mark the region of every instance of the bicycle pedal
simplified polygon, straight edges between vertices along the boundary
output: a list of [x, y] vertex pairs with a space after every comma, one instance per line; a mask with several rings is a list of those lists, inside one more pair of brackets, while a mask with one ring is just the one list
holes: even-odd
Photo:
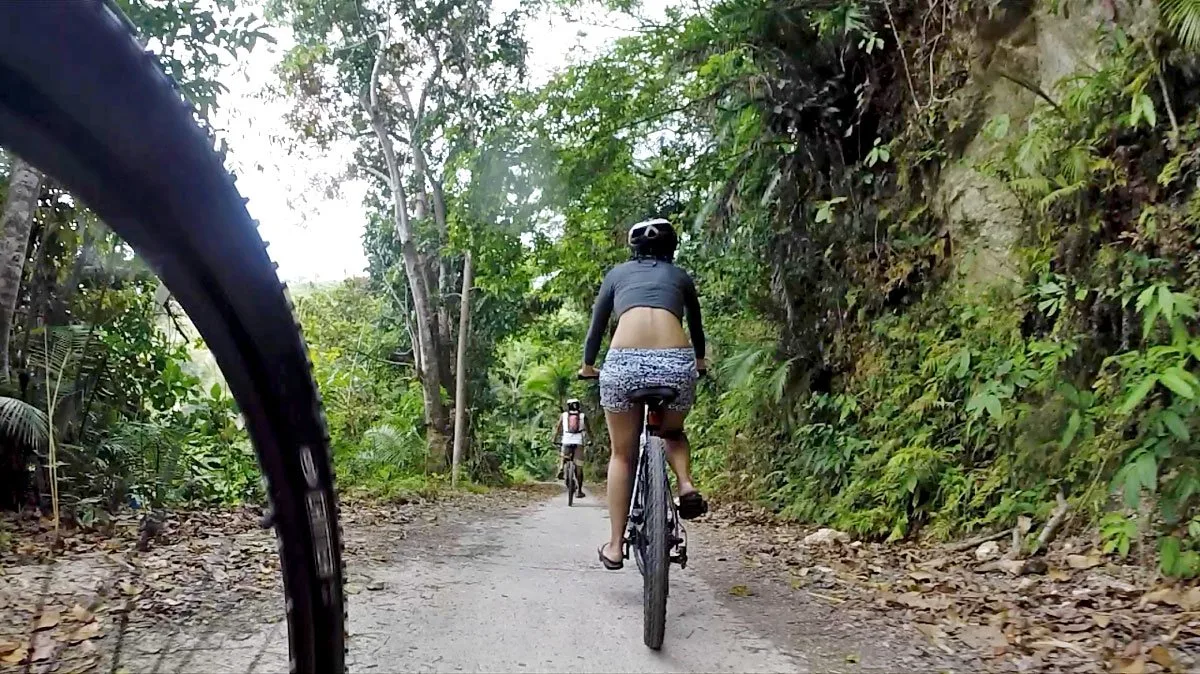
[[687, 553], [687, 548], [686, 544], [679, 544], [683, 541], [679, 541], [671, 547], [676, 547], [677, 552], [670, 555], [670, 559], [672, 563], [679, 564], [681, 568], [686, 568], [688, 558]]

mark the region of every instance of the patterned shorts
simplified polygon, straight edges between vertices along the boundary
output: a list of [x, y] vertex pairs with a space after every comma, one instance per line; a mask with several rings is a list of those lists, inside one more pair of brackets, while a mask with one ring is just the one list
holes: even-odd
[[678, 391], [680, 395], [666, 408], [677, 411], [687, 411], [694, 403], [697, 374], [694, 351], [688, 348], [646, 349], [610, 349], [600, 371], [600, 397], [602, 407], [607, 411], [627, 411], [634, 408], [629, 396], [634, 390], [649, 387], [671, 387]]

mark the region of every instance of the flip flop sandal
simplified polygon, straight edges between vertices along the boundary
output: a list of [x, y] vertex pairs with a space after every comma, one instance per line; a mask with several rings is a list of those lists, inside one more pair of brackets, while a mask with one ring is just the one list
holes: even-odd
[[708, 505], [699, 492], [693, 492], [677, 497], [677, 505], [680, 518], [687, 520], [695, 519], [707, 513], [708, 509]]
[[608, 558], [604, 553], [605, 549], [609, 544], [605, 543], [600, 546], [598, 550], [599, 557], [602, 564], [606, 570], [613, 571], [621, 570], [623, 567], [623, 560], [615, 561]]

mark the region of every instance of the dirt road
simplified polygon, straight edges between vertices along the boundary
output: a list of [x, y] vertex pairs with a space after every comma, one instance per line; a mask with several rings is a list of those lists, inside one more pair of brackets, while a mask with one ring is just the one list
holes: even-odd
[[[350, 596], [350, 663], [354, 671], [524, 671], [627, 672], [798, 671], [799, 663], [742, 622], [716, 598], [720, 594], [689, 569], [673, 573], [666, 643], [659, 654], [643, 647], [641, 581], [632, 563], [620, 573], [602, 571], [595, 560], [595, 547], [608, 531], [607, 513], [596, 498], [584, 499], [571, 509], [558, 497], [512, 512], [427, 529], [396, 545], [405, 549], [386, 561], [352, 560], [348, 568]], [[124, 662], [131, 671], [286, 671], [286, 629], [281, 622], [250, 633], [222, 634], [219, 626], [200, 634], [137, 640]], [[370, 531], [353, 531], [350, 536], [372, 536]], [[154, 650], [154, 658], [139, 657]]]
[[[632, 561], [622, 572], [605, 572], [596, 561], [596, 547], [608, 532], [607, 511], [595, 494], [569, 508], [560, 492], [539, 498], [507, 499], [501, 493], [463, 509], [440, 504], [366, 518], [355, 511], [346, 523], [350, 646], [348, 658], [352, 671], [543, 672], [763, 672], [904, 670], [945, 671], [962, 668], [958, 662], [935, 662], [911, 648], [917, 633], [896, 628], [894, 623], [849, 615], [748, 567], [741, 551], [702, 522], [692, 523], [691, 563], [687, 570], [672, 569], [666, 641], [660, 653], [643, 646], [641, 580]], [[79, 660], [89, 671], [166, 672], [287, 672], [286, 628], [278, 591], [247, 593], [232, 584], [206, 583], [174, 593], [166, 605], [192, 601], [201, 608], [181, 620], [124, 625], [96, 641], [99, 660]], [[236, 536], [215, 536], [173, 544], [190, 550], [213, 549], [205, 570], [223, 556], [269, 558], [267, 532], [250, 530]], [[106, 567], [57, 564], [43, 568], [43, 587], [62, 586], [62, 580], [107, 574]], [[77, 672], [69, 658], [53, 669]], [[49, 671], [50, 662], [34, 663], [33, 671]], [[116, 575], [104, 582], [125, 585]]]

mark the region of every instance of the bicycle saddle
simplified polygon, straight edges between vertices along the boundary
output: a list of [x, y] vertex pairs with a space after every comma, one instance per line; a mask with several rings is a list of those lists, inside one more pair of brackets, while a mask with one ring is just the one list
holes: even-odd
[[670, 387], [648, 387], [634, 390], [630, 395], [630, 399], [635, 403], [640, 404], [645, 404], [656, 403], [665, 405], [675, 400], [678, 395], [678, 391]]

